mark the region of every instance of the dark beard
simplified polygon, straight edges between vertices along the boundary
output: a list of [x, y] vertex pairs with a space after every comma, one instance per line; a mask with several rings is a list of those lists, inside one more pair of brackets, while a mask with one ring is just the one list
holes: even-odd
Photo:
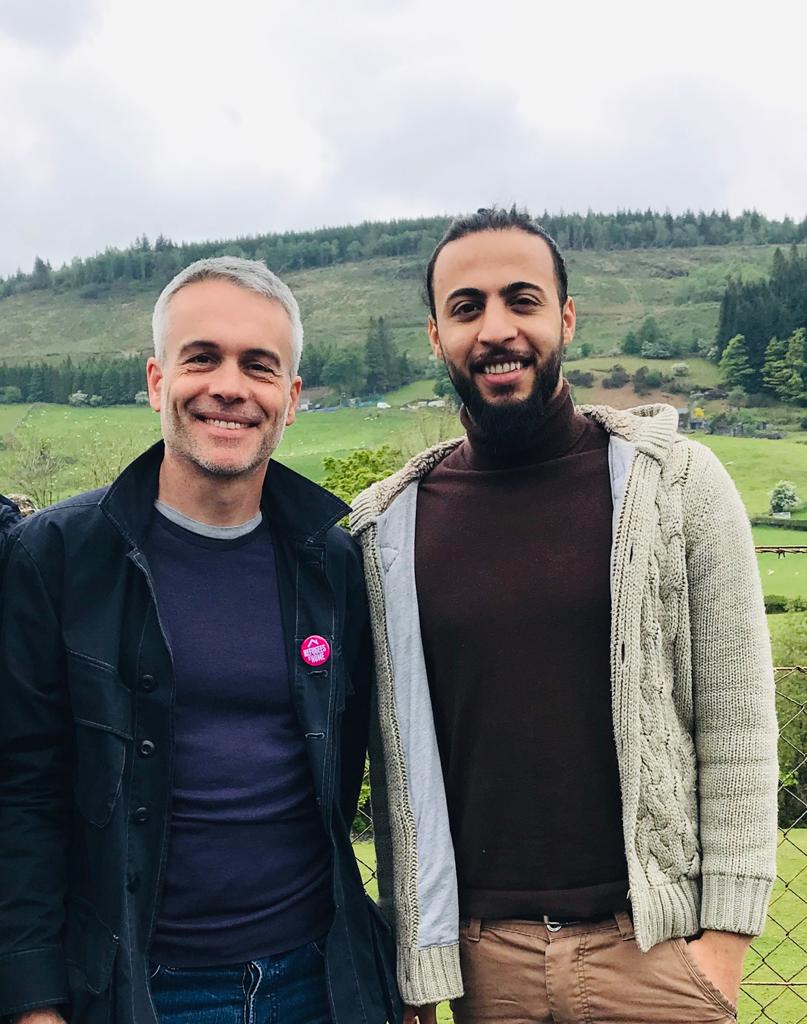
[[526, 398], [492, 403], [485, 400], [472, 378], [463, 374], [453, 365], [446, 363], [448, 374], [473, 423], [487, 446], [494, 452], [515, 453], [532, 447], [541, 427], [546, 407], [555, 392], [560, 375], [563, 348], [560, 344], [537, 369], [532, 390]]

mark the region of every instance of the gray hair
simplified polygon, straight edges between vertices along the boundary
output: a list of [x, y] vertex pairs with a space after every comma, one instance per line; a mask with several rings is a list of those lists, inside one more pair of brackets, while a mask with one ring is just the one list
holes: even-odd
[[165, 355], [165, 341], [170, 301], [175, 294], [184, 287], [195, 282], [213, 279], [226, 280], [238, 286], [279, 302], [289, 317], [292, 331], [292, 352], [293, 374], [298, 372], [303, 346], [303, 330], [298, 303], [289, 287], [283, 282], [261, 261], [232, 256], [223, 256], [198, 260], [179, 272], [164, 288], [155, 305], [152, 320], [152, 328], [155, 356], [158, 362], [163, 362]]

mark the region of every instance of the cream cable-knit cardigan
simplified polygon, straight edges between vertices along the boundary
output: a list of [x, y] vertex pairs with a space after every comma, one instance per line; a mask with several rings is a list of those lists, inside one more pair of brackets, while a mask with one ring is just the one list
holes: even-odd
[[[706, 928], [752, 934], [762, 931], [776, 867], [777, 734], [770, 650], [762, 596], [747, 515], [729, 476], [708, 449], [677, 434], [677, 415], [669, 406], [647, 406], [629, 412], [602, 407], [580, 408], [612, 434], [609, 449], [613, 496], [611, 672], [613, 721], [620, 776], [624, 834], [636, 939], [643, 952], [662, 940]], [[350, 525], [363, 550], [375, 644], [378, 681], [378, 726], [371, 766], [381, 902], [393, 916], [398, 942], [398, 978], [404, 1000], [418, 1006], [461, 995], [456, 878], [420, 636], [414, 574], [414, 519], [418, 481], [459, 442], [453, 440], [419, 454], [395, 475], [369, 488], [355, 502]]]

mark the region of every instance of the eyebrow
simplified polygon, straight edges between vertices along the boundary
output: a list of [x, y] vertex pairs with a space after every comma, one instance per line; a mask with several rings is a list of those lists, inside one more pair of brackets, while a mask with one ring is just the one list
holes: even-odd
[[[275, 367], [282, 368], [281, 360], [277, 353], [269, 349], [258, 347], [254, 347], [244, 351], [239, 357], [242, 361], [256, 358], [260, 358], [272, 363]], [[177, 354], [181, 357], [191, 351], [196, 350], [215, 352], [220, 351], [220, 345], [216, 342], [205, 339], [194, 339], [183, 344]]]
[[[519, 292], [525, 290], [532, 290], [537, 292], [544, 296], [546, 295], [545, 289], [539, 285], [535, 283], [527, 281], [515, 281], [508, 284], [501, 288], [498, 293], [501, 297], [506, 299]], [[480, 300], [485, 298], [486, 293], [479, 289], [471, 287], [464, 287], [453, 290], [446, 298], [445, 305], [457, 298], [462, 297]]]

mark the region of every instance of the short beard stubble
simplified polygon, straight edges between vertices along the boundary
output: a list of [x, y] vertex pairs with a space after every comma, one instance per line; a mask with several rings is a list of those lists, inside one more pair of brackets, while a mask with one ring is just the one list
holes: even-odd
[[212, 453], [206, 454], [182, 421], [176, 410], [172, 408], [168, 414], [170, 430], [164, 428], [164, 442], [174, 456], [180, 457], [210, 477], [221, 479], [232, 479], [249, 475], [267, 463], [282, 440], [285, 430], [284, 418], [274, 425], [273, 429], [264, 435], [258, 448], [251, 457], [240, 463], [219, 462]]

